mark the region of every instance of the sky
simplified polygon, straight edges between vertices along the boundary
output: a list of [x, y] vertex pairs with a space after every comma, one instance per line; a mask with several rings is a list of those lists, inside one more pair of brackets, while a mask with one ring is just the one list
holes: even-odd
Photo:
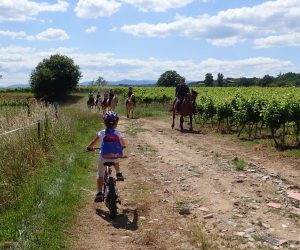
[[156, 80], [167, 70], [175, 70], [189, 81], [203, 80], [206, 73], [212, 73], [216, 79], [217, 73], [221, 73], [226, 77], [262, 77], [267, 74], [274, 76], [288, 72], [299, 72], [300, 58], [300, 0], [294, 0], [178, 0], [34, 0], [0, 0], [0, 76], [0, 86], [28, 83], [32, 70], [45, 58], [57, 53], [69, 56], [80, 67], [82, 74], [80, 82], [96, 80], [100, 75], [109, 81], [126, 79], [139, 80]]

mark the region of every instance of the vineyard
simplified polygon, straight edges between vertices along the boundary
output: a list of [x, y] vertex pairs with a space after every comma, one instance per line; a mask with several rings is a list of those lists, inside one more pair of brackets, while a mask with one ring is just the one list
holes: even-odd
[[28, 94], [23, 94], [17, 93], [19, 94], [5, 93], [3, 91], [2, 95], [0, 92], [0, 108], [5, 107], [26, 107], [32, 103], [33, 102], [35, 102], [35, 99], [33, 98]]
[[[196, 121], [202, 126], [208, 126], [216, 129], [224, 133], [236, 133], [239, 137], [245, 134], [250, 139], [256, 138], [269, 137], [273, 139], [276, 147], [280, 147], [288, 145], [297, 146], [299, 142], [300, 124], [300, 89], [295, 87], [285, 88], [266, 88], [254, 87], [249, 88], [227, 87], [193, 87], [192, 89], [198, 92], [197, 103], [197, 110]], [[138, 103], [148, 105], [154, 103], [162, 103], [171, 107], [174, 97], [175, 88], [159, 87], [134, 87], [134, 92]], [[28, 96], [26, 100], [25, 95], [8, 98], [6, 93], [0, 96], [0, 107], [28, 107]], [[104, 92], [109, 90], [109, 88], [113, 88], [115, 93], [122, 97], [126, 98], [127, 92], [127, 87], [109, 87], [99, 88], [95, 86], [90, 87], [79, 87], [76, 92], [99, 91]]]
[[[270, 136], [274, 141], [276, 147], [280, 147], [290, 143], [294, 145], [298, 144], [298, 138], [300, 130], [300, 89], [292, 87], [290, 88], [263, 88], [257, 87], [249, 88], [227, 87], [222, 88], [210, 87], [195, 87], [192, 89], [198, 92], [197, 103], [197, 121], [203, 126], [208, 125], [220, 131], [227, 133], [231, 133], [236, 132], [238, 136], [246, 132], [249, 139]], [[154, 102], [168, 104], [171, 106], [175, 93], [175, 88], [157, 87], [135, 87], [134, 92], [138, 102], [147, 105]], [[127, 88], [123, 87], [114, 87], [116, 93], [126, 96]], [[81, 91], [85, 90], [82, 87]]]

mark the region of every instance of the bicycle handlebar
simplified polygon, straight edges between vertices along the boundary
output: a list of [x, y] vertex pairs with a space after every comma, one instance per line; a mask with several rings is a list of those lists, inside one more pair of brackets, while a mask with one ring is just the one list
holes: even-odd
[[[87, 148], [87, 152], [98, 150], [101, 150], [101, 147], [97, 147], [89, 148], [87, 146], [86, 150]], [[122, 158], [127, 158], [127, 156], [123, 156]], [[126, 148], [126, 146], [123, 146], [123, 148]]]

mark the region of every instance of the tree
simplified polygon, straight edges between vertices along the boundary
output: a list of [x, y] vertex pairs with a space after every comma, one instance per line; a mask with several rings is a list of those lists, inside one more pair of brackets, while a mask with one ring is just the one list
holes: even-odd
[[107, 85], [107, 81], [101, 76], [99, 76], [95, 82], [96, 85], [101, 86], [102, 86], [102, 87]]
[[217, 82], [217, 86], [223, 86], [224, 84], [224, 79], [223, 81], [224, 77], [223, 74], [219, 73], [218, 72]]
[[78, 65], [75, 65], [73, 60], [68, 57], [63, 55], [55, 54], [46, 59], [39, 63], [36, 67], [32, 72], [30, 78], [30, 84], [33, 92], [36, 98], [43, 98], [49, 101], [58, 100], [63, 98], [69, 93], [76, 88], [78, 84], [81, 77], [81, 73]]
[[207, 73], [205, 76], [205, 81], [204, 79], [205, 86], [213, 86], [213, 80], [214, 82], [213, 77], [213, 75], [211, 73]]
[[180, 79], [184, 78], [183, 77], [179, 75], [176, 71], [165, 71], [160, 77], [157, 82], [157, 86], [173, 87], [178, 85], [180, 80]]
[[276, 79], [273, 85], [281, 87], [286, 86], [299, 86], [300, 84], [300, 74], [289, 72], [288, 73], [282, 74], [279, 75]]
[[250, 78], [243, 77], [239, 79], [239, 84], [237, 85], [245, 87], [251, 86], [252, 82]]
[[267, 75], [265, 75], [261, 80], [260, 78], [259, 84], [260, 86], [265, 87], [270, 85], [275, 81], [274, 77]]

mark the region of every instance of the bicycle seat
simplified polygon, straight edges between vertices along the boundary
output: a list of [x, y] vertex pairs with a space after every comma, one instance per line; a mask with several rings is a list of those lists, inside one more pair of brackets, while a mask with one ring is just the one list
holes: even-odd
[[113, 162], [104, 162], [104, 166], [106, 166], [110, 167], [116, 164]]

